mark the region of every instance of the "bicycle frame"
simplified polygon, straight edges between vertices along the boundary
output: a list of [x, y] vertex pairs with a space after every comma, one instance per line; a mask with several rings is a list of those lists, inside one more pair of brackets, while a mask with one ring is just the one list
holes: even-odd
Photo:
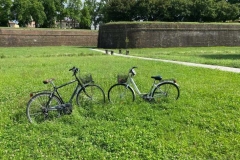
[[[61, 103], [65, 103], [64, 102], [61, 96], [58, 91], [58, 89], [62, 88], [63, 87], [71, 84], [77, 82], [77, 80], [73, 80], [69, 82], [56, 87], [57, 86], [52, 87], [54, 88], [52, 92], [52, 93], [54, 96], [56, 92], [58, 98], [60, 99]], [[75, 88], [74, 91], [71, 96], [68, 102], [68, 103], [72, 103], [72, 101], [76, 94], [83, 86], [82, 84], [78, 82], [78, 84]]]
[[151, 88], [149, 93], [141, 93], [141, 92], [137, 86], [134, 80], [131, 76], [129, 76], [127, 84], [129, 87], [132, 87], [130, 88], [140, 96], [142, 97], [146, 95], [148, 96], [152, 96], [153, 92], [153, 91], [159, 83], [157, 84], [156, 85], [155, 80]]
[[[175, 80], [174, 79], [170, 80], [164, 80], [160, 78], [159, 79], [155, 79], [154, 77], [151, 78], [154, 78], [154, 80], [151, 87], [149, 92], [147, 93], [141, 93], [141, 92], [137, 86], [133, 78], [134, 75], [136, 75], [136, 73], [134, 69], [134, 68], [138, 68], [136, 67], [132, 67], [129, 72], [128, 77], [126, 84], [133, 92], [135, 96], [135, 92], [140, 96], [143, 98], [152, 98], [154, 90], [160, 85], [163, 83], [168, 82], [173, 83], [177, 85]], [[159, 81], [157, 84], [156, 81]]]
[[[69, 85], [73, 83], [78, 82], [78, 84], [75, 88], [73, 93], [70, 98], [68, 102], [69, 103], [71, 104], [74, 97], [78, 91], [82, 88], [82, 84], [77, 81], [79, 80], [73, 80], [69, 82], [61, 85], [59, 86], [55, 86], [55, 85], [52, 81], [51, 83], [53, 86], [53, 91], [51, 91], [51, 94], [47, 103], [47, 105], [48, 107], [50, 103], [53, 96], [56, 95], [60, 101], [62, 105], [66, 104], [63, 100], [59, 92], [58, 93], [58, 89], [59, 89], [65, 86]], [[48, 108], [48, 110], [61, 110], [62, 108], [62, 106], [55, 106]]]

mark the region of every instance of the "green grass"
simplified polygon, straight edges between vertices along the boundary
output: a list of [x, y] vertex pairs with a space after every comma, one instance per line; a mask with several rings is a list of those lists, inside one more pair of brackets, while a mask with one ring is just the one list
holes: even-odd
[[[239, 74], [207, 69], [184, 66], [168, 63], [148, 61], [111, 56], [92, 51], [88, 48], [66, 47], [27, 47], [23, 48], [1, 48], [0, 55], [4, 55], [0, 60], [0, 155], [0, 159], [240, 159], [240, 137], [239, 98], [240, 94]], [[30, 92], [50, 88], [43, 84], [42, 80], [54, 77], [57, 85], [72, 79], [72, 74], [67, 70], [73, 66], [78, 66], [82, 74], [91, 73], [95, 82], [101, 86], [106, 93], [108, 88], [116, 82], [116, 74], [121, 73], [126, 73], [131, 66], [138, 66], [137, 73], [135, 79], [141, 91], [148, 91], [152, 81], [150, 76], [159, 74], [166, 78], [176, 78], [180, 86], [181, 94], [179, 100], [171, 103], [151, 104], [142, 101], [138, 98], [136, 102], [124, 106], [107, 103], [103, 106], [96, 106], [92, 109], [86, 110], [75, 105], [72, 115], [62, 117], [56, 120], [35, 125], [28, 123], [25, 111]], [[64, 90], [64, 95], [69, 96], [71, 87]], [[177, 49], [169, 49], [170, 53], [177, 54]], [[148, 49], [149, 52], [156, 52], [158, 49]], [[195, 49], [191, 51], [196, 53]], [[130, 50], [130, 54], [134, 51]]]
[[[231, 67], [240, 68], [240, 47], [190, 47], [186, 48], [155, 48], [133, 49], [129, 49], [129, 51], [130, 55], [134, 55], [138, 56], [156, 58], [172, 60], [189, 62], [207, 64], [225, 66]], [[122, 53], [126, 53], [126, 49], [122, 49]], [[113, 50], [117, 53], [119, 53], [119, 51], [117, 50]]]

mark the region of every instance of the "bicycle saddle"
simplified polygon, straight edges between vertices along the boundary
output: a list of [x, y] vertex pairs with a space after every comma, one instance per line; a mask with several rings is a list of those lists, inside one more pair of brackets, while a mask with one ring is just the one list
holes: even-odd
[[52, 78], [50, 79], [44, 80], [43, 82], [44, 84], [48, 84], [50, 82], [54, 81], [56, 79]]
[[160, 80], [158, 81], [162, 80], [162, 77], [161, 76], [152, 76], [150, 77], [156, 80]]

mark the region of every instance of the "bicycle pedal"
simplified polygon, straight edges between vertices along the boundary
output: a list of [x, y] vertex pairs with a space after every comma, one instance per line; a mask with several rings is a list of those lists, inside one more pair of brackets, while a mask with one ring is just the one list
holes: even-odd
[[70, 103], [65, 103], [67, 104], [63, 104], [63, 112], [64, 114], [68, 114], [68, 115], [72, 113], [72, 104]]

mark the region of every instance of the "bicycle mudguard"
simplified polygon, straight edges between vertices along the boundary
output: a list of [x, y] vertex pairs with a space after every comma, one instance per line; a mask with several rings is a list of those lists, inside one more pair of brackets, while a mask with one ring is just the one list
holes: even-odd
[[38, 91], [32, 92], [30, 93], [30, 97], [32, 97], [37, 94], [40, 93], [52, 93], [52, 91], [48, 90], [40, 90], [42, 91]]
[[178, 85], [176, 80], [174, 79], [164, 79], [160, 81], [163, 82], [171, 82], [177, 85]]

